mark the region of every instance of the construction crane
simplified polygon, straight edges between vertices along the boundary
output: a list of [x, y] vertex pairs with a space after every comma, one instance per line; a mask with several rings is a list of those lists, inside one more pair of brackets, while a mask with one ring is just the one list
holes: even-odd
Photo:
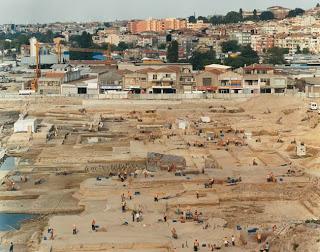
[[36, 63], [35, 74], [35, 78], [32, 80], [31, 85], [31, 89], [36, 92], [37, 92], [38, 88], [38, 81], [41, 76], [40, 57], [40, 43], [38, 42], [37, 41], [35, 45], [36, 51]]
[[56, 45], [56, 49], [58, 57], [58, 63], [60, 64], [62, 61], [62, 56], [61, 58], [62, 54], [62, 49], [61, 42], [60, 39]]

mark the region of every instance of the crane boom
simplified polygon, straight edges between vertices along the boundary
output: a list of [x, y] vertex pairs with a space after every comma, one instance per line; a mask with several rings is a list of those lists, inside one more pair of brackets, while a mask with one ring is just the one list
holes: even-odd
[[31, 89], [36, 92], [38, 89], [38, 80], [41, 76], [40, 61], [40, 46], [39, 42], [36, 42], [35, 46], [36, 50], [36, 64], [35, 73], [35, 77], [32, 81], [31, 84]]

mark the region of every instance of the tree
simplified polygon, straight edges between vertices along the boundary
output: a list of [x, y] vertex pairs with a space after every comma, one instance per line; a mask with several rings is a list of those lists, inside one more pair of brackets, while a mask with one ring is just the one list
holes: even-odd
[[270, 11], [263, 11], [260, 16], [260, 20], [263, 21], [271, 20], [275, 19], [275, 18], [274, 14]]
[[211, 64], [215, 63], [219, 63], [216, 57], [215, 51], [211, 50], [207, 52], [203, 52], [195, 51], [189, 61], [192, 65], [194, 70], [203, 70], [205, 66]]
[[196, 17], [195, 16], [191, 16], [188, 18], [188, 22], [191, 23], [196, 23], [197, 21]]
[[237, 41], [235, 40], [229, 40], [231, 41], [226, 41], [221, 43], [222, 51], [222, 52], [226, 53], [231, 52], [238, 52], [240, 49], [240, 47]]
[[320, 7], [320, 3], [317, 3], [316, 7], [319, 8]]
[[294, 10], [290, 10], [287, 16], [288, 18], [289, 16], [289, 18], [303, 15], [305, 11], [303, 9], [299, 8], [295, 8]]
[[224, 23], [237, 23], [243, 21], [243, 18], [241, 14], [237, 12], [233, 11], [229, 12], [228, 12], [224, 18]]
[[166, 48], [166, 44], [164, 43], [162, 43], [158, 45], [158, 49], [161, 50], [167, 49]]
[[236, 56], [230, 56], [225, 60], [224, 64], [225, 64], [232, 67], [233, 68], [237, 68], [242, 67], [246, 65], [250, 65], [255, 63], [259, 63], [259, 57], [257, 53], [252, 49], [250, 45], [248, 45], [240, 47], [240, 55]]
[[223, 21], [224, 17], [222, 16], [215, 15], [213, 16], [209, 19], [209, 22], [213, 24], [214, 25], [222, 24], [224, 23], [224, 19]]
[[178, 52], [179, 46], [178, 42], [175, 40], [173, 40], [169, 45], [167, 51], [167, 58], [168, 62], [173, 63], [174, 63], [178, 62], [179, 56]]
[[243, 17], [243, 9], [241, 7], [239, 10], [239, 14]]
[[[259, 62], [259, 57], [256, 51], [254, 51], [250, 45], [245, 45], [247, 46], [243, 46], [240, 51], [241, 52], [241, 56], [247, 58], [248, 60], [247, 66], [249, 64], [251, 64], [255, 63]], [[252, 60], [252, 63], [251, 62]]]
[[259, 18], [257, 14], [257, 10], [255, 8], [253, 11], [253, 18], [254, 20], [258, 20]]
[[303, 48], [302, 53], [303, 54], [310, 54], [310, 52], [309, 48]]
[[92, 39], [92, 35], [84, 31], [81, 35], [75, 35], [71, 36], [70, 41], [73, 42], [77, 46], [81, 48], [92, 48], [94, 45]]
[[298, 45], [296, 49], [297, 49], [296, 52], [296, 54], [301, 54], [302, 52], [300, 46]]
[[117, 47], [117, 50], [120, 51], [124, 51], [130, 48], [130, 45], [122, 41], [120, 42], [119, 43]]
[[280, 64], [285, 64], [286, 62], [286, 60], [284, 58], [284, 54], [286, 54], [290, 51], [286, 48], [273, 47], [273, 48], [268, 49], [266, 55], [265, 60], [264, 58], [264, 63], [275, 65]]
[[199, 15], [198, 20], [202, 20], [204, 23], [208, 23], [209, 22], [208, 18], [203, 16], [200, 16]]

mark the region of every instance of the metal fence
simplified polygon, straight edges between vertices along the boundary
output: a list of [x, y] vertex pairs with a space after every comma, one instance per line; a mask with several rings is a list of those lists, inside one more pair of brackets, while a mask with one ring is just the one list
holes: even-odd
[[242, 94], [228, 93], [212, 93], [190, 94], [128, 94], [124, 93], [118, 94], [98, 94], [64, 95], [59, 94], [43, 95], [37, 94], [25, 95], [21, 95], [14, 93], [10, 93], [0, 92], [0, 100], [19, 100], [38, 99], [52, 97], [65, 97], [85, 99], [102, 100], [120, 100], [124, 99], [133, 100], [185, 100], [208, 99], [237, 99], [250, 98], [258, 96], [272, 95], [277, 96], [287, 96], [305, 98], [320, 98], [320, 93], [316, 93], [308, 94], [301, 92], [290, 92], [282, 93], [266, 94], [262, 93], [256, 94], [248, 94], [240, 93]]

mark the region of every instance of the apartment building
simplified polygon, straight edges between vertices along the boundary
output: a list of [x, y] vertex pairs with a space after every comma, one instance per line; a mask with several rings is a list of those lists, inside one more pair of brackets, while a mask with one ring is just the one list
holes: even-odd
[[243, 68], [240, 72], [243, 76], [243, 92], [246, 93], [283, 93], [287, 87], [287, 77], [282, 75], [276, 74], [274, 67], [267, 65], [254, 64]]
[[188, 21], [187, 26], [186, 28], [192, 30], [200, 30], [208, 28], [211, 25], [208, 23], [204, 23], [203, 20], [197, 20], [197, 22], [195, 23], [189, 23]]
[[297, 34], [285, 35], [286, 34], [276, 36], [275, 39], [275, 43], [274, 41], [275, 46], [283, 48], [288, 48], [290, 54], [295, 54], [297, 51], [299, 47], [301, 49], [299, 50], [308, 49], [314, 53], [319, 53], [320, 51], [320, 40], [317, 36], [310, 34], [303, 34], [299, 33], [301, 34]]
[[259, 53], [262, 53], [273, 47], [274, 47], [274, 38], [273, 36], [261, 35], [252, 35], [251, 38], [251, 45], [252, 49]]
[[155, 65], [149, 64], [151, 65], [146, 64], [142, 67], [138, 68], [131, 68], [131, 70], [125, 70], [127, 71], [123, 76], [123, 89], [129, 91], [136, 93], [181, 93], [190, 92], [194, 87], [196, 83], [192, 68], [187, 65], [181, 65], [159, 64], [160, 67], [155, 67]]
[[219, 84], [217, 93], [242, 93], [243, 91], [243, 76], [240, 74], [235, 72], [229, 71], [226, 72], [221, 74], [218, 78]]
[[129, 31], [133, 34], [136, 34], [141, 33], [146, 31], [163, 32], [167, 30], [177, 30], [186, 29], [187, 27], [187, 21], [184, 19], [166, 18], [168, 19], [159, 19], [161, 20], [154, 19], [144, 20], [130, 21], [127, 26]]
[[238, 43], [239, 44], [244, 46], [252, 44], [251, 43], [251, 33], [247, 32], [235, 32], [231, 34], [230, 39], [232, 40], [236, 40]]

